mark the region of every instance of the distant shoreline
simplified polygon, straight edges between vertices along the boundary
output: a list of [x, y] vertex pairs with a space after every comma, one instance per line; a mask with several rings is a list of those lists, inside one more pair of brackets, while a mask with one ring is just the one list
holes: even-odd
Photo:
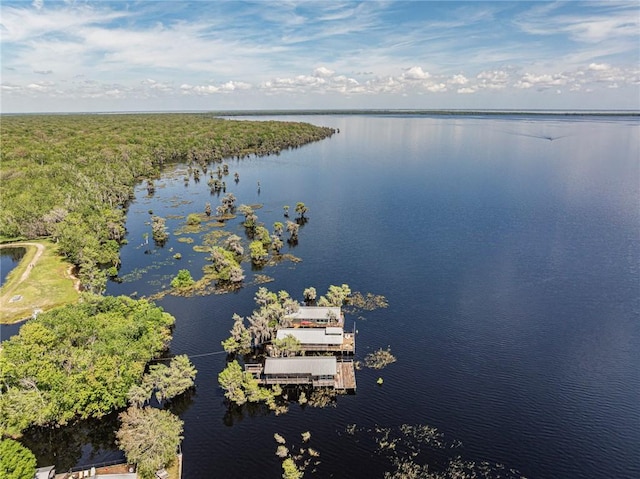
[[0, 116], [26, 116], [49, 115], [118, 115], [185, 114], [224, 116], [300, 116], [321, 115], [325, 116], [336, 115], [355, 115], [372, 116], [395, 115], [432, 116], [522, 116], [526, 117], [535, 116], [570, 117], [588, 116], [605, 117], [640, 117], [640, 110], [552, 110], [538, 109], [529, 110], [453, 109], [326, 109], [270, 110], [209, 110], [143, 111], [108, 111], [86, 112], [41, 112], [19, 113], [0, 113]]

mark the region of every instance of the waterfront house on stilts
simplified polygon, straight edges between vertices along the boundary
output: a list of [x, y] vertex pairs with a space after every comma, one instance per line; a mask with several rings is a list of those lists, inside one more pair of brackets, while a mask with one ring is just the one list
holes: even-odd
[[[302, 356], [279, 357], [266, 357], [263, 363], [245, 364], [245, 370], [251, 373], [264, 385], [307, 385], [313, 387], [326, 387], [344, 391], [355, 391], [356, 386], [353, 356], [355, 352], [355, 329], [351, 332], [344, 332], [344, 317], [340, 307], [300, 307], [296, 313], [288, 317], [291, 327], [277, 329], [276, 340], [283, 340], [288, 337], [294, 338]], [[265, 349], [272, 354], [276, 350], [268, 344]]]

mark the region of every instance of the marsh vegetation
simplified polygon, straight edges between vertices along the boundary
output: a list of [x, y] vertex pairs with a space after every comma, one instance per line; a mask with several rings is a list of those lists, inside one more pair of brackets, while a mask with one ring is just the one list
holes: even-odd
[[[146, 178], [148, 195], [153, 195], [157, 189], [154, 181], [165, 164], [180, 162], [189, 164], [187, 183], [191, 177], [197, 183], [213, 164], [218, 164], [218, 177], [213, 184], [214, 191], [223, 191], [227, 188], [219, 178], [230, 173], [227, 165], [221, 165], [223, 159], [277, 154], [284, 149], [297, 147], [332, 135], [334, 130], [300, 123], [228, 121], [201, 114], [163, 114], [159, 115], [86, 115], [12, 116], [3, 118], [3, 140], [1, 144], [3, 199], [0, 209], [0, 237], [31, 239], [46, 236], [55, 240], [60, 254], [79, 267], [82, 288], [98, 293], [104, 291], [106, 284], [105, 266], [119, 267], [119, 247], [125, 240], [124, 220], [128, 201], [132, 199], [134, 184]], [[153, 240], [159, 245], [164, 244], [169, 236], [164, 218], [152, 215]]]

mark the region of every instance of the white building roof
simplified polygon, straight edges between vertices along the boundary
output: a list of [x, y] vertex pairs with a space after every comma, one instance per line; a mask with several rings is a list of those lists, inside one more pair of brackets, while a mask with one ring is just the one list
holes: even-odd
[[281, 340], [290, 335], [297, 339], [302, 345], [309, 344], [336, 345], [341, 345], [343, 342], [343, 329], [338, 327], [329, 327], [325, 328], [282, 328], [277, 331], [277, 339]]
[[330, 314], [334, 315], [337, 319], [341, 318], [341, 307], [331, 307], [309, 306], [300, 306], [298, 310], [294, 313], [288, 316], [293, 319], [308, 320], [327, 320]]
[[35, 478], [38, 479], [48, 479], [51, 477], [55, 476], [55, 469], [54, 471], [55, 466], [48, 466], [44, 467], [36, 468], [35, 473]]
[[337, 372], [337, 361], [335, 356], [318, 356], [316, 357], [302, 357], [280, 358], [265, 358], [264, 374], [268, 375], [305, 374], [313, 376], [335, 376]]

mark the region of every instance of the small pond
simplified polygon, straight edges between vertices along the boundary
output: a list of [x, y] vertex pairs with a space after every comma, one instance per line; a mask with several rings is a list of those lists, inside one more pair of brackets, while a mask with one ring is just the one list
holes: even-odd
[[19, 247], [8, 247], [0, 249], [0, 286], [4, 285], [7, 277], [12, 270], [17, 266], [24, 256], [26, 251], [25, 248]]

